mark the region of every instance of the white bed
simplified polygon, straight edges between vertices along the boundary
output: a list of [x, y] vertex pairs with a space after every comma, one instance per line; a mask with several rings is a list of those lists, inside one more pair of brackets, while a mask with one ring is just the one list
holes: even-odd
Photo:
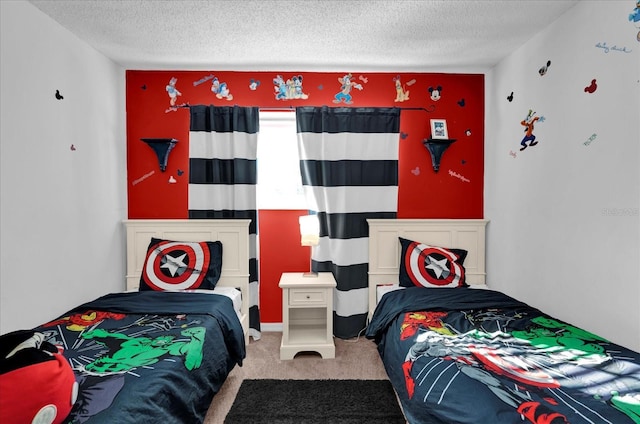
[[[378, 301], [379, 293], [396, 288], [398, 284], [400, 252], [399, 237], [433, 245], [467, 250], [468, 254], [464, 262], [466, 281], [471, 287], [485, 287], [486, 282], [485, 263], [485, 242], [486, 226], [489, 221], [482, 219], [368, 219], [369, 229], [369, 321], [372, 316]], [[381, 290], [378, 286], [385, 286]]]
[[[398, 237], [438, 247], [467, 250], [463, 273], [470, 288], [485, 288], [485, 236], [487, 219], [390, 219], [386, 220], [369, 220], [369, 320], [365, 336], [375, 341], [382, 361], [409, 423], [461, 423], [572, 422], [638, 423], [640, 384], [640, 354], [550, 315], [496, 290], [473, 290], [458, 287], [418, 286], [386, 293], [377, 304], [378, 287], [385, 284], [398, 284], [402, 249]], [[409, 278], [408, 285], [417, 280], [416, 273], [432, 265], [425, 263], [416, 265], [405, 259], [401, 278]], [[415, 258], [415, 246], [410, 254], [404, 258]]]
[[126, 287], [127, 291], [138, 290], [142, 269], [151, 237], [180, 241], [221, 241], [223, 247], [222, 270], [215, 292], [231, 297], [234, 302], [239, 301], [228, 288], [240, 290], [242, 300], [239, 309], [239, 316], [244, 332], [245, 344], [249, 343], [249, 235], [248, 231], [250, 220], [244, 219], [131, 219], [123, 221], [126, 229], [127, 249]]

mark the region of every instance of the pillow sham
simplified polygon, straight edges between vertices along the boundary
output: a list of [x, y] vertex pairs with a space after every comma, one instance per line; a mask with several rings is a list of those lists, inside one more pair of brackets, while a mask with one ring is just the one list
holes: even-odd
[[399, 285], [405, 287], [451, 288], [460, 287], [468, 287], [465, 280], [465, 270], [463, 264], [468, 252], [462, 249], [455, 249], [433, 246], [399, 237], [401, 252], [399, 272]]
[[221, 241], [184, 242], [152, 238], [148, 248], [141, 276], [139, 290], [174, 291], [200, 289], [213, 290], [220, 278], [222, 265], [222, 245]]

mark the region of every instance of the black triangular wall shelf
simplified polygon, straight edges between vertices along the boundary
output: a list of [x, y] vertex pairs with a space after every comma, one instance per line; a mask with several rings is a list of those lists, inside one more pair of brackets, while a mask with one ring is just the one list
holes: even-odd
[[169, 155], [170, 152], [178, 141], [177, 139], [169, 138], [141, 138], [141, 140], [148, 144], [156, 153], [161, 171], [164, 172], [166, 169], [167, 164]]
[[431, 156], [432, 161], [432, 165], [435, 172], [439, 172], [440, 162], [443, 154], [446, 150], [457, 139], [437, 139], [429, 138], [423, 140], [423, 143], [429, 152]]

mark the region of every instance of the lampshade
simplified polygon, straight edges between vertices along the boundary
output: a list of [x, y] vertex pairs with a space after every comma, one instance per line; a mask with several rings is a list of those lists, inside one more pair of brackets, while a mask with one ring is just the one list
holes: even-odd
[[301, 246], [315, 246], [319, 244], [319, 223], [317, 215], [305, 215], [299, 217], [299, 221], [301, 238]]

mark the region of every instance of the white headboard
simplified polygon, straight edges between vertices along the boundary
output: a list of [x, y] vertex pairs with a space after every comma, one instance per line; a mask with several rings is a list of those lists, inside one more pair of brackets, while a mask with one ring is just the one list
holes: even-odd
[[401, 249], [398, 237], [402, 237], [408, 239], [436, 246], [468, 250], [468, 254], [464, 262], [466, 280], [469, 285], [479, 284], [485, 284], [486, 280], [485, 267], [485, 231], [488, 220], [478, 219], [368, 219], [369, 229], [369, 320], [372, 315], [377, 303], [377, 285], [398, 284], [399, 266]]
[[240, 289], [242, 295], [241, 322], [245, 335], [245, 342], [248, 342], [249, 296], [249, 219], [132, 219], [123, 221], [126, 229], [127, 245], [127, 259], [126, 278], [127, 290], [136, 290], [139, 286], [140, 277], [151, 237], [180, 241], [221, 241], [223, 246], [222, 271], [217, 286], [224, 287], [234, 287]]

